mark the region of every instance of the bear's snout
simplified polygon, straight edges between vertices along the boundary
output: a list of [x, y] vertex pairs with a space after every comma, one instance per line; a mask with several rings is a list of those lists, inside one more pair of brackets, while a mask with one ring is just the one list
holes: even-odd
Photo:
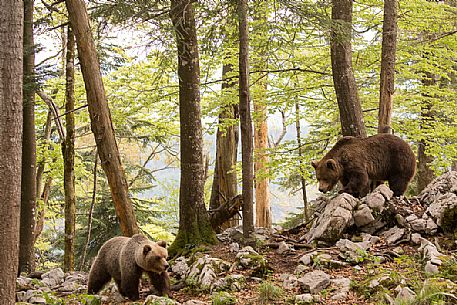
[[325, 194], [327, 191], [327, 189], [320, 187], [319, 186], [319, 191]]

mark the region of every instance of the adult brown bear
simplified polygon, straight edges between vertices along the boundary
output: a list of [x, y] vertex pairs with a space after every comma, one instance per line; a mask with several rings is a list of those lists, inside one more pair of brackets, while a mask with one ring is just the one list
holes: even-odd
[[339, 180], [343, 187], [341, 192], [345, 192], [357, 197], [364, 197], [370, 190], [370, 182], [389, 181], [389, 186], [396, 196], [402, 196], [406, 190], [409, 183], [414, 176], [416, 168], [416, 161], [415, 156], [409, 145], [397, 136], [384, 133], [365, 138], [360, 138], [347, 136], [340, 139], [330, 151], [319, 161], [312, 161], [312, 165], [316, 171], [316, 177], [319, 182], [319, 190], [324, 193], [332, 190]]
[[168, 255], [166, 248], [166, 243], [162, 241], [156, 243], [147, 239], [144, 235], [136, 234], [130, 238], [126, 237], [114, 237], [103, 244], [98, 253], [97, 257], [92, 265], [89, 275], [88, 282], [88, 293], [93, 294], [98, 293], [109, 280], [114, 277], [119, 292], [130, 299], [135, 300], [139, 299], [139, 282], [143, 272], [148, 274], [152, 283], [160, 295], [169, 294], [170, 285], [167, 270], [169, 266], [166, 260]]

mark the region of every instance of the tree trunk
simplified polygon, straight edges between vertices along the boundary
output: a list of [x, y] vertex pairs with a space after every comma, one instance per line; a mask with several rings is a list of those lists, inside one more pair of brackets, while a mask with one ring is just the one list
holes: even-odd
[[[227, 201], [237, 196], [237, 176], [236, 172], [237, 150], [239, 134], [238, 125], [233, 125], [227, 126], [227, 121], [233, 120], [238, 118], [238, 104], [234, 105], [228, 105], [224, 107], [219, 116], [219, 124], [226, 126], [224, 129], [218, 128], [216, 136], [216, 158], [213, 182], [210, 203], [210, 210], [215, 210]], [[234, 70], [231, 64], [223, 64], [222, 77], [224, 80], [222, 84], [222, 91], [224, 92], [229, 88], [233, 87], [234, 82], [226, 79], [228, 74]], [[222, 229], [235, 226], [239, 224], [239, 220], [235, 218], [221, 225]]]
[[[264, 105], [265, 101], [258, 96], [258, 99], [254, 99], [254, 113], [256, 114], [256, 118], [254, 121], [254, 135], [255, 157], [254, 170], [255, 168], [255, 184], [256, 218], [256, 226], [259, 227], [271, 228], [272, 222], [272, 214], [270, 202], [269, 179], [267, 176], [269, 171], [267, 166], [269, 161], [266, 151], [268, 147], [268, 136], [267, 113], [267, 107]], [[266, 89], [266, 82], [259, 81], [263, 84], [258, 84]], [[265, 91], [263, 91], [263, 95], [265, 98]]]
[[74, 271], [74, 256], [75, 226], [76, 204], [74, 166], [75, 153], [74, 149], [75, 139], [75, 130], [74, 107], [75, 103], [74, 92], [74, 67], [75, 45], [75, 39], [71, 28], [69, 25], [67, 36], [66, 69], [65, 115], [66, 129], [66, 135], [65, 140], [62, 144], [62, 149], [64, 164], [64, 175], [65, 211], [65, 227], [64, 250], [64, 272]]
[[199, 58], [193, 6], [191, 0], [171, 0], [170, 16], [175, 30], [178, 55], [179, 99], [180, 127], [180, 145], [181, 173], [179, 203], [179, 230], [174, 242], [169, 249], [171, 253], [177, 252], [187, 244], [213, 243], [216, 241], [214, 232], [210, 224], [204, 201], [204, 178], [203, 145], [199, 89], [200, 85], [200, 79]]
[[37, 211], [35, 227], [34, 231], [35, 241], [38, 239], [44, 227], [44, 221], [47, 203], [48, 201], [51, 188], [52, 184], [52, 180], [53, 180], [51, 176], [49, 176], [46, 181], [44, 185], [42, 194], [40, 198], [42, 205]]
[[253, 141], [252, 122], [250, 110], [249, 75], [249, 54], [248, 50], [249, 46], [248, 37], [248, 24], [247, 15], [248, 11], [247, 0], [239, 0], [238, 4], [239, 24], [239, 91], [240, 107], [239, 105], [240, 115], [241, 138], [242, 146], [242, 186], [243, 208], [242, 214], [243, 216], [243, 234], [245, 239], [249, 240], [254, 229], [253, 216]]
[[331, 45], [331, 56], [333, 79], [339, 110], [343, 136], [359, 136], [366, 137], [366, 132], [363, 120], [362, 110], [357, 91], [356, 83], [352, 67], [352, 48], [351, 44], [352, 30], [352, 18], [353, 0], [332, 0], [332, 22], [330, 43]]
[[18, 267], [19, 235], [19, 228], [21, 193], [21, 174], [23, 111], [22, 107], [23, 59], [23, 1], [1, 1], [0, 20], [0, 112], [0, 215], [1, 222], [0, 235], [0, 305], [9, 305], [15, 303], [16, 295], [16, 278]]
[[[424, 100], [421, 105], [420, 124], [421, 129], [426, 130], [422, 132], [425, 138], [425, 139], [420, 140], [418, 144], [417, 173], [417, 193], [419, 193], [435, 178], [435, 174], [430, 165], [433, 160], [432, 156], [427, 154], [427, 140], [431, 141], [427, 135], [427, 129], [434, 125], [432, 123], [434, 120], [434, 114], [432, 110], [432, 106], [430, 101]], [[425, 72], [425, 77], [422, 81], [422, 86], [431, 86], [436, 85], [436, 76], [431, 73]], [[424, 93], [423, 96], [426, 98], [432, 98], [433, 96]]]
[[24, 0], [24, 13], [23, 46], [24, 55], [23, 64], [23, 127], [22, 150], [21, 198], [20, 227], [19, 260], [18, 275], [22, 272], [30, 273], [34, 268], [34, 235], [36, 200], [36, 149], [35, 126], [34, 112], [35, 98], [35, 62], [33, 28], [33, 22], [34, 0]]
[[384, 0], [384, 13], [383, 34], [382, 45], [381, 62], [380, 85], [380, 96], [378, 120], [378, 133], [391, 133], [391, 123], [393, 100], [394, 90], [395, 64], [397, 29], [397, 0]]
[[88, 246], [90, 242], [92, 226], [93, 213], [95, 204], [96, 203], [97, 185], [97, 177], [98, 157], [98, 153], [96, 149], [95, 152], [95, 157], [93, 173], [93, 185], [92, 198], [87, 221], [88, 225], [87, 226], [87, 232], [86, 241], [84, 247], [83, 254], [82, 258], [80, 262], [80, 266], [79, 270], [81, 271], [82, 270], [84, 266], [87, 253]]
[[122, 166], [113, 126], [101, 75], [100, 66], [97, 56], [96, 50], [89, 23], [86, 6], [83, 0], [66, 0], [66, 4], [69, 15], [70, 23], [75, 35], [80, 63], [85, 85], [88, 105], [91, 122], [91, 128], [94, 135], [102, 167], [107, 177], [117, 216], [119, 219], [121, 230], [125, 236], [131, 236], [139, 231], [134, 212], [133, 205], [128, 192], [128, 186], [124, 170]]
[[[260, 75], [255, 82], [252, 94], [253, 99], [254, 117], [254, 157], [255, 187], [256, 225], [258, 227], [271, 228], [272, 222], [272, 214], [270, 202], [270, 194], [268, 173], [269, 175], [268, 165], [269, 159], [266, 151], [268, 148], [268, 139], [267, 108], [266, 104], [267, 80], [268, 78], [264, 75]], [[257, 46], [254, 47], [255, 56], [253, 60], [253, 68], [257, 71], [263, 71], [267, 70], [267, 53], [266, 46], [268, 43], [268, 36], [265, 35], [257, 40]], [[257, 29], [258, 33], [268, 32], [266, 25], [268, 24], [267, 15], [267, 3], [261, 0], [253, 2], [254, 8], [254, 21], [258, 24]]]
[[302, 189], [302, 194], [304, 206], [304, 222], [308, 222], [309, 218], [308, 203], [307, 199], [306, 186], [306, 182], [304, 176], [304, 169], [302, 148], [301, 137], [300, 111], [300, 106], [298, 102], [298, 100], [295, 104], [296, 112], [296, 131], [298, 150], [299, 169], [301, 185]]
[[435, 177], [434, 171], [430, 168], [430, 164], [434, 159], [426, 153], [426, 149], [427, 145], [425, 141], [421, 140], [418, 144], [418, 156], [417, 179], [417, 193], [420, 193]]
[[[41, 191], [42, 179], [46, 163], [46, 159], [42, 159], [37, 165], [36, 182], [36, 196], [37, 200], [39, 200], [41, 193]], [[48, 112], [47, 118], [44, 129], [44, 141], [48, 141], [50, 138], [51, 132], [52, 114], [50, 109]]]

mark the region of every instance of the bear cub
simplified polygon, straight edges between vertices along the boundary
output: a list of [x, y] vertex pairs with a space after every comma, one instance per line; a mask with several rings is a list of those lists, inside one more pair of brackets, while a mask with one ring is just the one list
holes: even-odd
[[376, 186], [382, 181], [388, 181], [390, 189], [394, 192], [394, 196], [402, 196], [406, 190], [409, 183], [414, 176], [416, 169], [416, 161], [414, 153], [408, 144], [397, 136], [382, 133], [365, 138], [360, 138], [347, 136], [340, 139], [330, 151], [319, 161], [310, 162], [316, 171], [316, 177], [319, 183], [319, 191], [325, 193], [333, 189], [339, 180], [343, 187], [340, 192], [348, 193], [358, 198], [366, 196], [370, 191], [370, 183]]
[[167, 270], [169, 266], [167, 260], [168, 253], [166, 247], [166, 242], [162, 241], [156, 242], [151, 241], [143, 235], [136, 234], [130, 238], [126, 237], [116, 237], [112, 238], [103, 244], [99, 251], [97, 256], [91, 267], [88, 280], [88, 294], [95, 294], [99, 292], [107, 282], [109, 282], [113, 277], [120, 293], [131, 300], [139, 300], [139, 283], [143, 272], [147, 273], [150, 278], [153, 285], [161, 296], [169, 294], [170, 285]]

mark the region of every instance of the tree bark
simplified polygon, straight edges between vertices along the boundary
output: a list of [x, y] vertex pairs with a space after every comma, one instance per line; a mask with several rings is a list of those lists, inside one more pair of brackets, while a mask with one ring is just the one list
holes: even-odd
[[122, 233], [126, 236], [131, 236], [139, 231], [134, 212], [133, 205], [128, 193], [128, 186], [124, 170], [122, 166], [119, 152], [115, 136], [110, 113], [101, 75], [100, 66], [97, 56], [95, 44], [91, 32], [86, 6], [83, 0], [66, 0], [66, 4], [69, 15], [70, 23], [75, 35], [80, 63], [85, 85], [88, 105], [91, 122], [91, 128], [94, 135], [101, 162], [101, 165], [107, 177], [117, 216], [119, 220]]
[[239, 24], [239, 91], [240, 107], [239, 105], [240, 115], [241, 138], [242, 146], [242, 186], [243, 208], [242, 214], [243, 216], [243, 234], [245, 239], [249, 240], [254, 229], [253, 212], [253, 141], [252, 122], [250, 110], [249, 75], [249, 54], [248, 50], [249, 46], [248, 37], [248, 22], [247, 17], [248, 11], [247, 0], [239, 0], [238, 4]]
[[44, 221], [46, 210], [46, 208], [49, 197], [52, 184], [52, 180], [53, 180], [51, 176], [49, 176], [46, 180], [45, 184], [44, 185], [42, 194], [40, 198], [42, 202], [42, 207], [39, 209], [37, 211], [35, 227], [34, 231], [35, 241], [38, 239], [41, 234], [44, 227]]
[[0, 217], [1, 221], [0, 236], [0, 305], [9, 305], [15, 303], [16, 295], [16, 278], [18, 267], [19, 235], [19, 228], [21, 193], [21, 174], [23, 111], [22, 107], [23, 61], [23, 2], [18, 0], [8, 1], [1, 0], [0, 5], [0, 72], [0, 191]]
[[96, 201], [97, 185], [97, 177], [98, 157], [98, 153], [96, 149], [95, 152], [95, 157], [93, 173], [93, 185], [92, 198], [87, 221], [88, 225], [87, 226], [87, 232], [86, 241], [84, 246], [83, 255], [80, 264], [80, 269], [79, 267], [80, 272], [82, 270], [84, 266], [87, 253], [88, 246], [90, 242], [92, 226], [93, 213]]
[[418, 156], [417, 179], [417, 193], [419, 193], [436, 177], [434, 171], [430, 167], [430, 163], [434, 160], [431, 156], [427, 154], [426, 150], [427, 146], [426, 142], [422, 139], [418, 144]]
[[395, 68], [396, 43], [397, 33], [397, 0], [384, 0], [384, 14], [383, 33], [381, 59], [380, 86], [380, 97], [378, 119], [378, 133], [391, 133], [391, 123], [393, 100], [394, 90]]
[[[435, 178], [435, 174], [430, 165], [433, 160], [432, 156], [427, 154], [427, 140], [430, 141], [429, 136], [428, 137], [426, 129], [434, 125], [430, 122], [434, 122], [434, 114], [432, 110], [432, 106], [430, 101], [424, 100], [421, 105], [420, 122], [420, 127], [426, 131], [423, 132], [424, 136], [424, 139], [421, 139], [418, 144], [417, 173], [417, 193], [419, 193]], [[431, 86], [436, 85], [436, 76], [431, 73], [425, 72], [425, 77], [422, 81], [423, 86]], [[422, 95], [427, 98], [431, 98], [433, 97], [427, 94]]]
[[36, 198], [36, 147], [35, 124], [34, 114], [35, 96], [35, 54], [33, 30], [33, 24], [34, 0], [24, 0], [24, 17], [23, 40], [23, 109], [23, 127], [22, 150], [21, 198], [20, 227], [19, 260], [18, 275], [22, 272], [30, 273], [34, 268], [34, 234], [35, 220]]
[[333, 79], [339, 110], [343, 136], [359, 136], [366, 137], [366, 132], [363, 120], [363, 116], [352, 66], [352, 47], [351, 43], [352, 31], [352, 18], [353, 0], [332, 0], [332, 22], [330, 43], [331, 45], [331, 56]]
[[302, 190], [302, 195], [304, 206], [304, 220], [306, 223], [309, 219], [309, 213], [306, 188], [306, 183], [303, 170], [304, 170], [302, 147], [301, 139], [301, 135], [300, 112], [300, 106], [298, 102], [298, 100], [295, 104], [296, 112], [296, 133], [298, 149], [299, 171]]
[[204, 202], [204, 178], [203, 145], [199, 89], [200, 83], [199, 57], [193, 7], [191, 0], [171, 0], [170, 17], [176, 33], [176, 40], [178, 55], [179, 99], [180, 133], [180, 144], [181, 174], [179, 200], [179, 229], [175, 240], [169, 249], [171, 253], [177, 252], [187, 244], [215, 243], [215, 233], [211, 226]]
[[[213, 211], [220, 207], [224, 202], [237, 196], [237, 178], [236, 169], [237, 153], [239, 133], [238, 126], [228, 123], [238, 118], [238, 104], [224, 106], [219, 116], [219, 124], [227, 126], [224, 128], [218, 128], [216, 136], [216, 157], [214, 175], [210, 203], [210, 210]], [[223, 93], [234, 85], [233, 81], [227, 80], [227, 75], [234, 70], [231, 64], [223, 64], [222, 77], [224, 80], [222, 84], [222, 89]], [[239, 220], [234, 218], [229, 221], [221, 225], [222, 230], [239, 224]]]
[[[46, 159], [42, 159], [37, 165], [36, 182], [36, 196], [37, 200], [39, 200], [41, 193], [41, 191], [42, 179], [46, 163]], [[51, 132], [52, 114], [50, 109], [48, 112], [47, 118], [44, 129], [44, 141], [47, 142], [50, 138]]]
[[[268, 177], [269, 172], [268, 167], [269, 158], [267, 154], [268, 144], [268, 139], [267, 108], [266, 103], [267, 93], [267, 77], [261, 74], [253, 86], [254, 87], [252, 95], [254, 112], [254, 162], [255, 188], [256, 226], [258, 227], [271, 228], [272, 224], [272, 214], [270, 200], [269, 178]], [[257, 71], [267, 71], [267, 53], [268, 36], [264, 36], [257, 40], [257, 45], [253, 48], [256, 55], [253, 60], [253, 68]], [[258, 24], [257, 28], [259, 33], [263, 32], [267, 33], [269, 29], [265, 28], [268, 23], [267, 16], [267, 3], [261, 0], [253, 2], [254, 8], [254, 21]]]
[[73, 111], [75, 106], [74, 89], [74, 67], [75, 45], [75, 39], [71, 28], [69, 25], [67, 36], [67, 41], [66, 64], [65, 66], [66, 72], [65, 111], [66, 135], [64, 142], [62, 142], [62, 149], [64, 164], [64, 182], [65, 204], [64, 208], [65, 212], [65, 227], [64, 250], [64, 272], [74, 271], [74, 255], [75, 227], [76, 203], [75, 184], [74, 165], [75, 153], [74, 149], [75, 139], [75, 120]]

